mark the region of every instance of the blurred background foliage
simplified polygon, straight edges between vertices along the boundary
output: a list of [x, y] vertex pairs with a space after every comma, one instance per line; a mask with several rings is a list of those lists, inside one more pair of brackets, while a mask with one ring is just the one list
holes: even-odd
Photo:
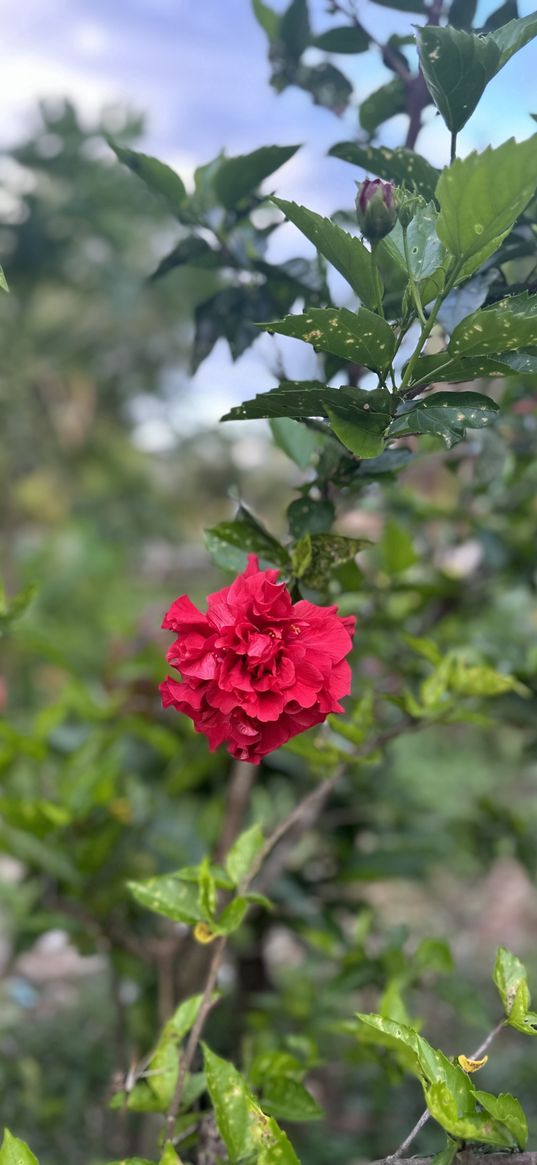
[[[156, 687], [165, 670], [161, 615], [174, 596], [187, 590], [196, 601], [224, 581], [202, 550], [202, 529], [232, 516], [230, 495], [242, 497], [277, 535], [291, 491], [313, 475], [290, 464], [260, 424], [209, 430], [182, 423], [197, 408], [188, 384], [194, 320], [211, 318], [215, 296], [228, 290], [229, 273], [184, 264], [159, 281], [146, 278], [178, 240], [168, 209], [118, 164], [102, 141], [106, 134], [135, 145], [143, 131], [142, 120], [114, 110], [89, 130], [70, 103], [43, 106], [34, 132], [0, 160], [4, 209], [0, 251], [12, 292], [0, 303], [2, 575], [8, 596], [37, 581], [38, 594], [3, 639], [0, 681], [1, 856], [0, 1115], [45, 1164], [100, 1165], [116, 1156], [154, 1154], [154, 1117], [106, 1107], [179, 998], [199, 989], [207, 954], [180, 928], [143, 912], [127, 897], [124, 880], [195, 863], [218, 843], [230, 762], [193, 735], [189, 722], [161, 712]], [[389, 724], [390, 699], [427, 677], [431, 666], [401, 633], [433, 639], [442, 653], [456, 648], [516, 675], [531, 694], [505, 693], [467, 723], [408, 734], [389, 745], [385, 760], [358, 767], [325, 807], [320, 823], [286, 851], [272, 888], [277, 914], [255, 914], [236, 938], [226, 968], [229, 996], [211, 1018], [210, 1038], [220, 1051], [251, 1065], [259, 1054], [286, 1051], [308, 1070], [309, 1085], [329, 1115], [322, 1126], [291, 1126], [298, 1152], [311, 1165], [342, 1165], [392, 1151], [421, 1109], [418, 1089], [343, 1030], [354, 1010], [376, 1010], [388, 992], [390, 1015], [405, 1004], [433, 1042], [467, 1054], [498, 1016], [489, 973], [498, 941], [525, 956], [535, 976], [535, 783], [537, 775], [535, 553], [537, 412], [530, 377], [515, 377], [486, 389], [507, 404], [497, 425], [446, 453], [432, 437], [421, 443], [418, 456], [375, 479], [355, 475], [341, 492], [337, 530], [374, 542], [340, 585], [342, 609], [358, 613], [356, 693]], [[254, 785], [252, 815], [269, 828], [307, 790], [313, 775], [307, 749], [269, 756]], [[319, 293], [313, 262], [275, 276], [248, 235], [249, 203], [232, 230], [256, 290], [276, 279], [274, 294], [293, 301]], [[482, 1086], [513, 1091], [525, 1105], [536, 1137], [535, 1064], [523, 1041], [507, 1033]], [[291, 21], [288, 41], [272, 37], [273, 84], [313, 88], [331, 108], [350, 98], [337, 75], [304, 72]], [[251, 285], [234, 271], [232, 285]]]

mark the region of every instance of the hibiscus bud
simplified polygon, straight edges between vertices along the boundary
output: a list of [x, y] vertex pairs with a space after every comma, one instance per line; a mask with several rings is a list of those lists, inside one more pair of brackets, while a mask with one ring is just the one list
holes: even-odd
[[[192, 719], [196, 730], [208, 738], [211, 750], [223, 744], [234, 758], [255, 764], [297, 734], [324, 721], [329, 713], [344, 711], [339, 701], [350, 692], [351, 674], [346, 657], [351, 650], [355, 621], [353, 616], [338, 617], [336, 606], [320, 607], [306, 600], [294, 601], [277, 570], [260, 570], [256, 556], [250, 554], [246, 570], [231, 585], [209, 596], [207, 614], [197, 609], [186, 595], [175, 600], [166, 615], [162, 626], [178, 635], [168, 652], [167, 661], [182, 674], [182, 682], [170, 676], [160, 686], [163, 706], [172, 706]], [[213, 941], [213, 932], [199, 923], [194, 935], [200, 943]]]
[[379, 240], [386, 236], [393, 228], [397, 219], [397, 208], [395, 198], [395, 188], [393, 182], [385, 182], [380, 179], [365, 179], [358, 187], [356, 199], [356, 207], [358, 223], [362, 233], [369, 241], [374, 242]]
[[395, 199], [399, 220], [403, 229], [407, 228], [419, 209], [426, 206], [426, 201], [423, 196], [416, 192], [409, 191], [400, 187], [395, 190]]

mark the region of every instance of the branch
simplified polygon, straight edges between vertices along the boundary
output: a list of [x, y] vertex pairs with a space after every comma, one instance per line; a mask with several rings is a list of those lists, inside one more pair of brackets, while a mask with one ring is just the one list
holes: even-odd
[[[537, 1152], [526, 1152], [514, 1153], [510, 1151], [487, 1152], [486, 1155], [478, 1148], [471, 1150], [462, 1150], [456, 1154], [453, 1165], [537, 1165]], [[403, 1159], [403, 1165], [408, 1161], [410, 1165], [431, 1165], [434, 1158], [430, 1157], [415, 1157]], [[374, 1161], [370, 1165], [389, 1165], [393, 1158], [389, 1157]]]
[[[392, 1162], [403, 1156], [403, 1155], [430, 1118], [430, 1113], [427, 1108], [422, 1114], [414, 1127], [393, 1154], [386, 1158], [386, 1162]], [[497, 1035], [505, 1025], [506, 1019], [502, 1018], [473, 1053], [471, 1053], [470, 1059], [478, 1060], [485, 1053]], [[489, 1155], [487, 1155], [487, 1165], [489, 1165]], [[503, 1157], [503, 1154], [495, 1154], [499, 1157]], [[513, 1161], [511, 1154], [508, 1160]]]

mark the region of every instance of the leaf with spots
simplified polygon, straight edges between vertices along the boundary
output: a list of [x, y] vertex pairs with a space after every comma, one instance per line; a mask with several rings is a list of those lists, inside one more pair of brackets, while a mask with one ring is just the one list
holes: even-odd
[[259, 394], [253, 399], [233, 408], [221, 419], [225, 420], [268, 419], [276, 417], [306, 418], [327, 417], [327, 406], [342, 407], [352, 403], [355, 391], [347, 386], [340, 388], [330, 388], [320, 381], [293, 381], [283, 380], [277, 387], [265, 393]]
[[421, 401], [406, 403], [392, 422], [388, 430], [388, 437], [398, 437], [413, 434], [428, 434], [440, 437], [449, 448], [464, 438], [466, 428], [484, 428], [493, 421], [498, 411], [498, 405], [488, 397], [472, 392], [437, 392]]
[[[411, 383], [412, 387], [425, 386], [441, 381], [454, 382], [471, 382], [481, 377], [494, 377], [511, 375], [514, 370], [507, 362], [510, 353], [505, 359], [501, 356], [452, 357], [447, 349], [433, 355], [421, 356], [415, 365]], [[537, 360], [526, 354], [521, 354], [528, 364], [526, 370], [531, 371], [530, 363], [534, 360], [534, 366], [537, 371]]]
[[225, 570], [239, 571], [244, 569], [249, 554], [257, 554], [262, 561], [285, 569], [288, 565], [288, 554], [281, 545], [269, 532], [244, 506], [240, 506], [235, 519], [205, 530], [205, 543], [214, 561]]
[[372, 173], [386, 180], [390, 180], [416, 190], [429, 200], [434, 196], [439, 176], [439, 172], [425, 158], [411, 150], [400, 147], [395, 148], [377, 147], [348, 141], [338, 143], [330, 149], [329, 155], [360, 167], [364, 171]]
[[290, 533], [294, 538], [298, 538], [307, 533], [314, 534], [328, 532], [335, 518], [335, 509], [333, 503], [327, 499], [316, 499], [309, 497], [302, 497], [294, 500], [287, 509], [287, 515]]
[[300, 1165], [288, 1137], [279, 1127], [274, 1119], [265, 1114], [255, 1100], [244, 1078], [233, 1065], [216, 1055], [204, 1043], [203, 1050], [208, 1090], [213, 1104], [218, 1129], [227, 1149], [231, 1165], [247, 1157], [254, 1157], [257, 1165]]
[[4, 1131], [2, 1144], [0, 1148], [0, 1165], [38, 1165], [37, 1159], [31, 1151], [26, 1143], [12, 1135], [7, 1128]]
[[537, 296], [521, 295], [507, 297], [490, 306], [475, 312], [461, 321], [454, 330], [451, 336], [448, 347], [450, 354], [455, 357], [466, 356], [479, 356], [491, 353], [506, 352], [537, 345]]
[[315, 590], [325, 591], [334, 571], [343, 564], [352, 561], [358, 552], [370, 544], [366, 540], [349, 538], [341, 535], [323, 534], [314, 535], [306, 534], [297, 543], [292, 553], [292, 568], [296, 578], [300, 579], [306, 586]]
[[143, 882], [129, 881], [127, 887], [139, 905], [158, 914], [176, 921], [192, 925], [199, 921], [207, 921], [200, 910], [198, 898], [198, 888], [196, 884], [184, 882], [178, 875], [168, 874], [160, 876], [156, 876]]
[[446, 251], [436, 232], [438, 213], [433, 202], [426, 206], [420, 207], [411, 221], [407, 229], [407, 240], [410, 269], [415, 280], [419, 282], [431, 276], [446, 262]]
[[436, 193], [441, 210], [437, 223], [437, 235], [461, 266], [459, 277], [460, 282], [475, 270], [497, 249], [533, 196], [537, 185], [537, 134], [522, 142], [511, 139], [496, 148], [488, 148], [480, 154], [474, 152], [445, 169], [439, 178]]
[[395, 353], [395, 337], [390, 325], [383, 319], [362, 306], [356, 314], [344, 308], [312, 308], [299, 315], [294, 315], [262, 325], [270, 332], [296, 338], [312, 345], [317, 350], [325, 351], [377, 371], [387, 368]]
[[286, 216], [314, 245], [317, 249], [343, 276], [358, 296], [367, 307], [375, 308], [382, 299], [382, 283], [371, 253], [357, 237], [353, 237], [331, 220], [295, 203], [273, 197], [273, 202]]
[[475, 109], [488, 83], [500, 67], [501, 52], [491, 36], [484, 37], [459, 29], [429, 25], [417, 31], [417, 40], [421, 69], [430, 93], [446, 124], [452, 133], [457, 133], [464, 125]]
[[392, 415], [393, 399], [385, 389], [378, 389], [368, 392], [357, 389], [354, 393], [352, 402], [342, 407], [327, 406], [327, 412], [332, 430], [343, 444], [357, 457], [366, 459], [378, 457], [384, 450], [384, 436]]

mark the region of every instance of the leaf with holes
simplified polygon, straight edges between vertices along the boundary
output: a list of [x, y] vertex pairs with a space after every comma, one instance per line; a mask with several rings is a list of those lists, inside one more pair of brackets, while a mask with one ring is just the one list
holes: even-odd
[[314, 245], [317, 249], [343, 276], [365, 305], [371, 308], [377, 307], [382, 299], [382, 283], [371, 253], [357, 237], [352, 236], [332, 221], [306, 208], [279, 198], [272, 198], [273, 202], [286, 216]]
[[449, 392], [437, 392], [421, 401], [408, 403], [395, 418], [388, 429], [388, 437], [396, 437], [414, 434], [430, 434], [440, 437], [449, 449], [464, 437], [466, 428], [484, 428], [493, 421], [498, 410], [498, 405], [488, 397], [472, 392], [455, 393]]
[[537, 134], [522, 142], [511, 139], [496, 148], [487, 148], [482, 154], [472, 153], [444, 170], [439, 179], [436, 192], [441, 209], [437, 223], [438, 236], [451, 253], [462, 265], [459, 275], [459, 281], [468, 276], [497, 249], [533, 196], [537, 185]]
[[390, 180], [416, 190], [429, 200], [433, 197], [439, 177], [439, 171], [417, 153], [402, 147], [392, 148], [359, 144], [354, 142], [339, 142], [329, 150], [329, 156], [335, 157], [373, 173], [386, 180]]
[[310, 308], [301, 315], [290, 316], [263, 325], [268, 332], [294, 337], [312, 345], [315, 350], [326, 351], [350, 361], [378, 371], [388, 366], [395, 352], [395, 337], [390, 325], [384, 320], [366, 308], [360, 308], [356, 314], [344, 308]]
[[493, 39], [450, 27], [438, 27], [430, 25], [417, 31], [417, 40], [421, 69], [430, 93], [446, 124], [452, 133], [457, 133], [473, 113], [488, 83], [500, 67], [501, 52]]
[[537, 296], [525, 294], [505, 298], [490, 306], [475, 312], [461, 321], [454, 330], [451, 336], [448, 347], [450, 354], [455, 357], [481, 356], [491, 353], [506, 352], [537, 345]]

